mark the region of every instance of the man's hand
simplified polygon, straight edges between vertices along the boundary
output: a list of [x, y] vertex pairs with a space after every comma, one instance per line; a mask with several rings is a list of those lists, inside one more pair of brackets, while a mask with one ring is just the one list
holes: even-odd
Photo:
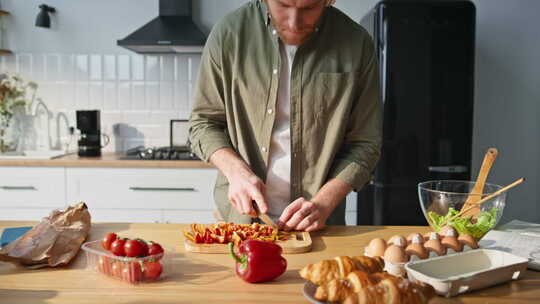
[[322, 204], [318, 204], [302, 197], [297, 199], [287, 206], [283, 212], [278, 222], [279, 228], [287, 231], [291, 230], [306, 231], [315, 231], [324, 228], [327, 219], [331, 213], [332, 210], [328, 210], [329, 208]]
[[253, 200], [257, 203], [259, 209], [262, 213], [266, 213], [268, 209], [267, 203], [264, 197], [265, 186], [261, 179], [255, 175], [244, 161], [232, 150], [228, 148], [217, 149], [211, 156], [209, 161], [216, 166], [225, 176], [229, 183], [228, 199], [238, 212], [245, 215], [256, 216], [256, 213], [253, 207]]
[[317, 194], [310, 200], [300, 197], [287, 206], [283, 212], [278, 222], [279, 228], [284, 230], [313, 231], [324, 228], [327, 220], [335, 208], [346, 196], [352, 189], [349, 184], [337, 178], [333, 178], [323, 185]]
[[259, 209], [262, 213], [266, 213], [268, 209], [266, 202], [263, 195], [265, 186], [261, 179], [254, 174], [246, 175], [240, 172], [239, 173], [233, 174], [227, 177], [229, 182], [228, 198], [231, 203], [238, 211], [241, 214], [249, 215], [255, 218], [256, 213], [253, 207], [253, 200], [257, 203]]

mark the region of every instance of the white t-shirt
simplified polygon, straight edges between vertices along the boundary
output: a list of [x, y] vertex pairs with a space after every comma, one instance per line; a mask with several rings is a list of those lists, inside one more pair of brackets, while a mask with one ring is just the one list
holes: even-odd
[[290, 190], [291, 158], [290, 123], [290, 85], [292, 65], [297, 48], [297, 46], [285, 45], [280, 41], [280, 46], [281, 68], [279, 80], [278, 97], [276, 105], [274, 126], [273, 127], [269, 152], [268, 170], [266, 180], [266, 193], [265, 197], [267, 201], [269, 209], [268, 214], [274, 221], [278, 220], [284, 209], [291, 203]]

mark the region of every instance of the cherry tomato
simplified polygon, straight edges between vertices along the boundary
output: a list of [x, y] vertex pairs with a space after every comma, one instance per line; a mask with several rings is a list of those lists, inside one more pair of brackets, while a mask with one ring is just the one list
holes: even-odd
[[147, 243], [143, 240], [139, 239], [136, 240], [140, 242], [143, 249], [143, 251], [142, 256], [144, 257], [149, 255], [149, 247]]
[[112, 263], [110, 275], [117, 278], [122, 278], [122, 272], [123, 268], [122, 266], [122, 262], [115, 262], [113, 263]]
[[[150, 256], [155, 255], [162, 254], [164, 251], [162, 247], [159, 243], [151, 242], [150, 243], [148, 251], [148, 255]], [[159, 259], [162, 257], [160, 256], [158, 259]]]
[[130, 257], [139, 257], [143, 256], [144, 252], [143, 245], [137, 240], [127, 240], [124, 245], [124, 248], [125, 256]]
[[141, 268], [140, 262], [131, 262], [129, 263], [125, 263], [125, 264], [122, 270], [122, 274], [121, 276], [123, 280], [132, 283], [138, 282], [142, 280], [143, 276], [143, 274]]
[[105, 250], [110, 250], [111, 244], [117, 239], [117, 235], [114, 233], [107, 233], [102, 240], [102, 245]]
[[107, 275], [111, 275], [111, 262], [108, 257], [104, 256], [100, 256], [98, 262], [98, 268], [99, 272], [100, 272]]
[[114, 255], [119, 256], [126, 256], [124, 248], [126, 241], [126, 239], [120, 239], [122, 238], [114, 240], [111, 245], [110, 250]]
[[158, 278], [161, 274], [163, 270], [162, 264], [158, 261], [145, 261], [143, 266], [144, 270], [143, 269], [144, 278], [148, 280], [154, 280]]

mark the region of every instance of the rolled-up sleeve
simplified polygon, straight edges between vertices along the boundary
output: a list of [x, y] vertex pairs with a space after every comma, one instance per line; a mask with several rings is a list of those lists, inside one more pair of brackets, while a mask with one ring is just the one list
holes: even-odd
[[371, 175], [380, 156], [382, 137], [382, 108], [379, 96], [379, 82], [377, 64], [373, 43], [370, 39], [366, 39], [364, 47], [365, 68], [359, 74], [358, 81], [354, 84], [360, 88], [359, 97], [352, 107], [351, 116], [348, 120], [347, 129], [343, 143], [336, 155], [333, 162], [328, 175], [328, 179], [337, 178], [342, 180], [351, 185], [354, 190], [358, 191], [371, 179]]
[[[221, 42], [222, 38], [222, 34], [217, 30], [213, 30], [209, 36], [202, 55], [198, 76], [194, 91], [193, 107], [190, 117], [190, 127], [189, 136], [191, 149], [198, 157], [207, 162], [215, 151], [221, 148], [232, 147], [227, 131], [224, 90], [225, 85], [222, 68]], [[216, 25], [213, 29], [220, 28]]]

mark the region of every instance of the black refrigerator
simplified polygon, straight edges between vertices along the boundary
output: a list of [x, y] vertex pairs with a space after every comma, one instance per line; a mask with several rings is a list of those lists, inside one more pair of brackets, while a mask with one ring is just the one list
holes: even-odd
[[422, 181], [446, 179], [459, 180], [470, 180], [473, 113], [475, 29], [475, 7], [470, 1], [382, 1], [360, 22], [372, 34], [377, 50], [383, 107], [383, 142], [381, 158], [375, 170], [373, 180], [358, 193], [358, 225], [428, 225], [421, 210], [417, 192], [417, 184]]

